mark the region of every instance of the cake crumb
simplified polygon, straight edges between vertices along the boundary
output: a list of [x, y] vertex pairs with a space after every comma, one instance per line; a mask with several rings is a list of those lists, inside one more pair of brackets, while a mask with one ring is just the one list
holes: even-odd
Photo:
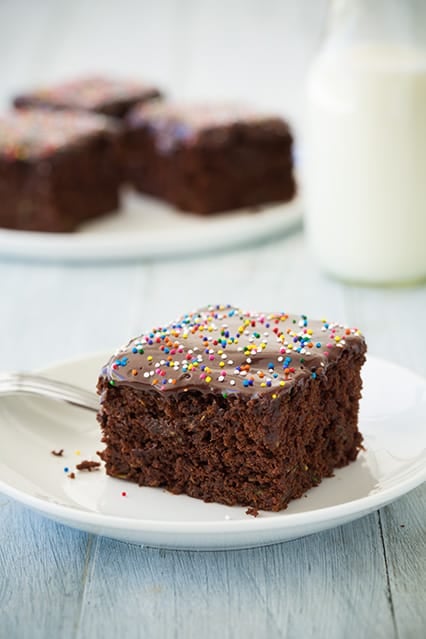
[[76, 465], [77, 470], [82, 471], [87, 470], [90, 472], [93, 470], [98, 470], [101, 465], [101, 463], [95, 461], [85, 460], [80, 463]]
[[52, 450], [51, 453], [53, 456], [59, 457], [62, 457], [64, 452], [64, 449], [61, 449], [57, 451], [56, 450]]
[[249, 507], [245, 512], [246, 512], [246, 514], [251, 516], [256, 517], [259, 515], [259, 511], [258, 509], [253, 507]]
[[67, 476], [71, 479], [75, 479], [75, 474], [76, 473], [72, 472]]

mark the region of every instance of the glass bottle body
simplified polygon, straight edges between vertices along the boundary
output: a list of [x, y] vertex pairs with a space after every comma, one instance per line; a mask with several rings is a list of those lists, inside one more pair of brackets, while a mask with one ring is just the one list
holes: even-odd
[[[367, 3], [362, 0], [349, 0], [334, 4], [332, 28], [311, 68], [307, 85], [307, 118], [304, 151], [304, 171], [306, 198], [306, 227], [310, 245], [323, 269], [341, 279], [363, 283], [380, 284], [405, 283], [426, 279], [426, 47], [419, 31], [411, 28], [414, 11], [410, 3], [377, 2], [375, 16], [367, 14]], [[377, 11], [381, 6], [384, 20]]]

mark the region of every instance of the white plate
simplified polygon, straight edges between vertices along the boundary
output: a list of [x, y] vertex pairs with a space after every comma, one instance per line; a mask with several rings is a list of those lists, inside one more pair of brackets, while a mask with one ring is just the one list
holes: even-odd
[[257, 242], [278, 234], [283, 234], [300, 225], [302, 216], [300, 199], [296, 198], [289, 203], [270, 205], [209, 216], [200, 216], [181, 212], [155, 199], [128, 192], [123, 196], [123, 208], [117, 213], [100, 218], [84, 225], [76, 233], [45, 233], [0, 229], [0, 257], [16, 257], [47, 260], [74, 261], [120, 260], [141, 257], [145, 258], [194, 254]]
[[[0, 406], [0, 490], [54, 520], [90, 532], [157, 547], [202, 549], [237, 548], [269, 544], [295, 538], [343, 524], [373, 511], [397, 498], [421, 483], [426, 478], [426, 380], [396, 365], [370, 357], [364, 369], [364, 397], [361, 404], [360, 427], [365, 437], [366, 452], [361, 454], [355, 463], [336, 472], [335, 477], [324, 480], [319, 487], [311, 489], [304, 498], [292, 502], [287, 510], [280, 513], [262, 513], [256, 518], [245, 514], [245, 508], [210, 504], [189, 497], [171, 495], [160, 489], [147, 488], [107, 477], [103, 471], [76, 473], [75, 480], [69, 479], [63, 467], [73, 470], [79, 459], [95, 458], [100, 446], [98, 428], [93, 414], [50, 401], [20, 396], [1, 398]], [[43, 372], [53, 377], [93, 388], [101, 365], [108, 359], [105, 355], [89, 357], [51, 367]], [[50, 450], [64, 448], [64, 457], [53, 457]]]

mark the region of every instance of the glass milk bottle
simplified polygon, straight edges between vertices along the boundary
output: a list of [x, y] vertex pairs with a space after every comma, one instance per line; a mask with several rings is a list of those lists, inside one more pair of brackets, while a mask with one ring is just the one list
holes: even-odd
[[307, 106], [304, 148], [304, 184], [306, 195], [306, 228], [310, 246], [319, 263], [325, 271], [343, 280], [367, 284], [401, 284], [426, 280], [426, 0], [341, 0], [331, 3], [329, 33], [311, 68], [307, 83]]

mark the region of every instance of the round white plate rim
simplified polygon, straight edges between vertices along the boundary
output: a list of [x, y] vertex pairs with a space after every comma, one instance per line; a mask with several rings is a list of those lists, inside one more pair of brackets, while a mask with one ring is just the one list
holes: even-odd
[[[149, 203], [145, 206], [155, 206], [160, 212], [163, 207], [166, 215], [171, 215], [175, 226], [167, 229], [167, 222], [157, 229], [140, 227], [122, 231], [112, 230], [105, 232], [101, 226], [106, 223], [101, 217], [90, 224], [99, 224], [101, 231], [65, 233], [45, 233], [34, 231], [21, 231], [10, 229], [0, 229], [0, 257], [16, 257], [28, 259], [39, 259], [44, 261], [89, 262], [145, 258], [186, 256], [250, 244], [289, 232], [302, 222], [302, 205], [300, 195], [288, 202], [265, 205], [257, 212], [244, 209], [213, 216], [198, 216], [174, 211], [169, 207], [158, 202], [152, 203], [152, 198], [142, 198]], [[179, 215], [183, 215], [182, 226], [179, 226]], [[194, 217], [194, 225], [187, 223]]]
[[[183, 534], [187, 533], [213, 535], [217, 533], [241, 533], [256, 529], [259, 533], [280, 530], [288, 532], [305, 524], [312, 524], [327, 522], [327, 527], [332, 527], [334, 521], [358, 517], [388, 504], [421, 484], [426, 478], [426, 466], [422, 464], [409, 478], [400, 481], [395, 485], [381, 490], [377, 493], [339, 504], [299, 513], [277, 514], [270, 518], [249, 518], [241, 520], [207, 521], [203, 522], [189, 521], [175, 521], [141, 520], [87, 511], [64, 505], [50, 502], [42, 498], [30, 495], [24, 491], [16, 489], [0, 478], [0, 491], [22, 503], [38, 511], [76, 525], [79, 523], [93, 526], [99, 529], [126, 530], [134, 532]], [[99, 353], [61, 361], [44, 368], [39, 372], [46, 374], [60, 367], [73, 366], [83, 361], [107, 359], [108, 355]], [[384, 364], [404, 371], [417, 378], [421, 383], [426, 384], [426, 379], [409, 369], [380, 358], [369, 356], [369, 360]]]

